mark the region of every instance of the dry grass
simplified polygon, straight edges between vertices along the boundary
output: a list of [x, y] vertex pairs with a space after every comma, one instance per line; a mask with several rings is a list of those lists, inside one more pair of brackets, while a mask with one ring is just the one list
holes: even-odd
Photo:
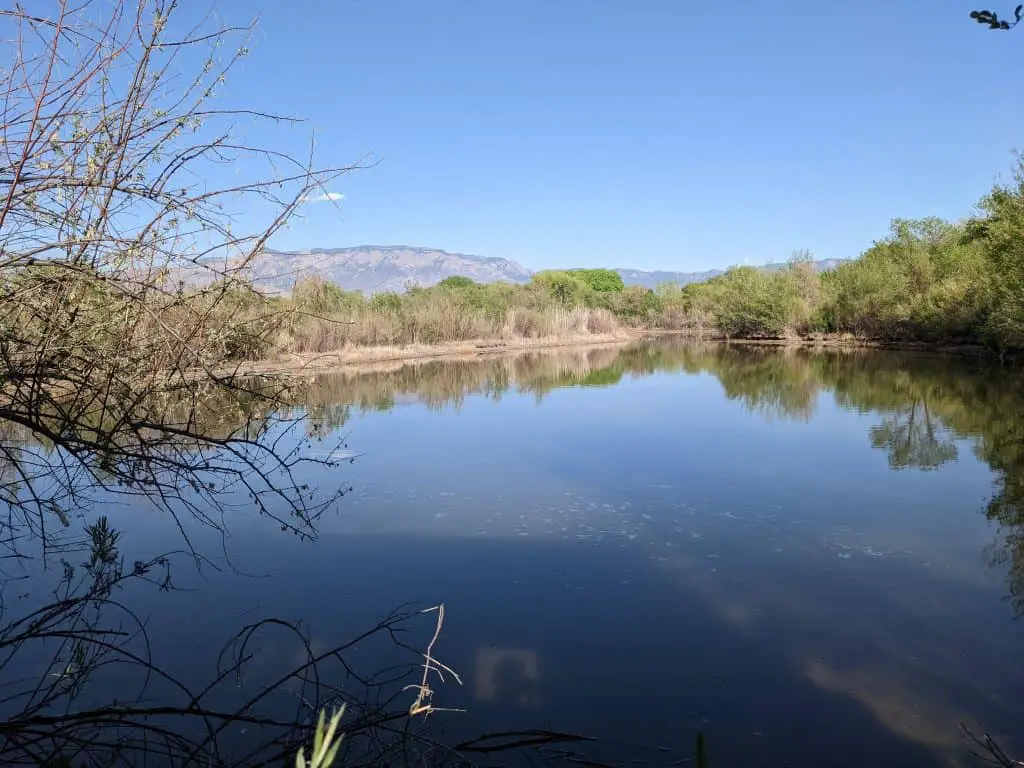
[[[344, 352], [350, 357], [352, 349], [371, 348], [378, 350], [403, 349], [402, 356], [408, 356], [410, 349], [418, 355], [422, 348], [471, 343], [563, 340], [576, 342], [612, 336], [624, 338], [628, 335], [613, 315], [605, 309], [548, 307], [544, 308], [513, 307], [499, 313], [490, 309], [469, 307], [441, 296], [431, 296], [419, 301], [409, 301], [396, 308], [379, 309], [368, 305], [330, 314], [296, 313], [269, 337], [267, 353], [281, 355], [306, 355]], [[370, 355], [379, 359], [381, 352]]]
[[504, 326], [501, 330], [500, 337], [506, 339], [538, 339], [555, 337], [562, 338], [610, 334], [621, 330], [621, 324], [608, 310], [579, 307], [569, 309], [558, 307], [543, 309], [535, 309], [524, 307], [515, 307], [507, 311]]

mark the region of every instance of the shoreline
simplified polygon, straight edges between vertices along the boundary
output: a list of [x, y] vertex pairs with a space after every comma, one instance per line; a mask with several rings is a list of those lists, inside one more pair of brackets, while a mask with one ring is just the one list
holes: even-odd
[[326, 371], [353, 368], [366, 364], [420, 362], [435, 360], [469, 360], [511, 354], [522, 354], [534, 351], [562, 348], [583, 349], [625, 345], [653, 335], [647, 332], [624, 330], [617, 333], [567, 337], [525, 338], [506, 340], [489, 340], [483, 339], [427, 345], [379, 346], [353, 347], [332, 352], [314, 353], [294, 353], [267, 360], [240, 363], [230, 369], [236, 375], [272, 375], [313, 371]]
[[911, 352], [938, 356], [1011, 362], [1021, 360], [1020, 352], [1006, 353], [1001, 357], [989, 348], [979, 344], [940, 342], [929, 342], [867, 339], [846, 335], [822, 335], [811, 337], [776, 338], [738, 338], [728, 339], [718, 336], [711, 340], [728, 345], [758, 346], [788, 348], [865, 350], [901, 352]]
[[[395, 346], [360, 346], [319, 353], [292, 353], [264, 360], [241, 362], [224, 370], [234, 375], [272, 375], [350, 369], [370, 364], [424, 362], [434, 360], [469, 360], [562, 348], [584, 349], [626, 345], [649, 338], [675, 337], [726, 345], [771, 347], [785, 349], [828, 349], [900, 351], [958, 358], [1000, 360], [991, 350], [980, 345], [862, 339], [846, 335], [779, 338], [727, 338], [713, 331], [650, 329], [623, 329], [615, 333], [565, 337], [523, 338], [495, 340], [479, 339], [428, 345], [422, 344]], [[1004, 355], [1002, 360], [1007, 362], [1021, 360], [1021, 354]]]

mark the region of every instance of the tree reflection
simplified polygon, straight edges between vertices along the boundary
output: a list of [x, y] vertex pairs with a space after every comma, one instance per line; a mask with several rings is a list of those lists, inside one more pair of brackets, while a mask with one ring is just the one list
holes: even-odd
[[998, 540], [988, 555], [992, 565], [1009, 570], [1009, 591], [1016, 615], [1024, 615], [1024, 395], [1017, 371], [1000, 366], [893, 352], [880, 353], [860, 350], [793, 350], [694, 343], [681, 339], [656, 339], [617, 349], [565, 350], [472, 360], [377, 366], [320, 377], [295, 390], [295, 402], [307, 410], [322, 430], [338, 429], [355, 413], [391, 409], [398, 398], [416, 400], [433, 409], [459, 407], [471, 394], [498, 400], [509, 392], [531, 394], [539, 401], [557, 388], [613, 386], [628, 378], [675, 371], [715, 376], [726, 395], [752, 411], [768, 417], [809, 421], [820, 397], [829, 395], [841, 408], [878, 416], [878, 421], [867, 433], [872, 447], [885, 451], [893, 469], [933, 470], [958, 459], [958, 439], [971, 441], [976, 455], [995, 472], [995, 488], [983, 513], [1000, 527]]
[[914, 468], [927, 470], [934, 469], [957, 459], [958, 451], [955, 442], [947, 436], [941, 424], [929, 411], [927, 399], [913, 401], [908, 408], [903, 408], [884, 418], [881, 424], [871, 428], [869, 433], [872, 447], [887, 450], [890, 466], [895, 469]]

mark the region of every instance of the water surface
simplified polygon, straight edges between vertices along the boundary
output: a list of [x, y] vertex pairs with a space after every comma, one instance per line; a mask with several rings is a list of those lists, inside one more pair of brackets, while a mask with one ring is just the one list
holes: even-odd
[[[1022, 648], [1024, 485], [1024, 397], [1017, 372], [980, 364], [892, 353], [786, 351], [687, 344], [665, 339], [622, 348], [560, 351], [478, 360], [394, 365], [316, 376], [299, 393], [309, 429], [331, 446], [342, 434], [357, 460], [309, 474], [317, 486], [353, 489], [321, 523], [317, 542], [293, 541], [254, 516], [233, 517], [225, 549], [235, 570], [206, 571], [194, 592], [160, 596], [159, 646], [183, 667], [217, 650], [224, 637], [252, 616], [276, 615], [308, 621], [315, 642], [327, 644], [375, 620], [398, 603], [446, 604], [446, 622], [435, 654], [461, 674], [463, 685], [437, 686], [434, 705], [468, 710], [431, 716], [453, 739], [488, 729], [546, 727], [601, 737], [591, 753], [607, 761], [686, 757], [698, 729], [707, 736], [714, 765], [831, 766], [970, 764], [958, 724], [963, 721], [999, 736], [1005, 747], [1022, 749]], [[125, 535], [141, 550], [173, 535], [165, 521], [135, 518]], [[219, 552], [221, 540], [208, 536], [200, 545]]]

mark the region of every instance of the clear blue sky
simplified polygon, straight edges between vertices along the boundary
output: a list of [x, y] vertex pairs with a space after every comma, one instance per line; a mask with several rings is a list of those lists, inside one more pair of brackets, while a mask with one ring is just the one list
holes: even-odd
[[[796, 248], [809, 248], [820, 258], [854, 256], [884, 234], [893, 216], [964, 217], [999, 175], [1008, 179], [1015, 149], [1024, 149], [1024, 103], [1014, 82], [1024, 61], [1024, 30], [996, 34], [969, 20], [970, 0], [750, 1], [723, 3], [668, 0], [258, 0], [219, 6], [223, 16], [258, 13], [261, 23], [249, 57], [227, 84], [231, 99], [305, 116], [317, 133], [320, 161], [347, 164], [371, 152], [381, 163], [341, 180], [334, 191], [346, 195], [340, 211], [325, 203], [304, 206], [304, 221], [276, 239], [279, 248], [403, 243], [515, 259], [530, 267], [601, 266], [691, 270], [785, 259]], [[995, 10], [1012, 13], [1013, 0], [992, 0]]]

